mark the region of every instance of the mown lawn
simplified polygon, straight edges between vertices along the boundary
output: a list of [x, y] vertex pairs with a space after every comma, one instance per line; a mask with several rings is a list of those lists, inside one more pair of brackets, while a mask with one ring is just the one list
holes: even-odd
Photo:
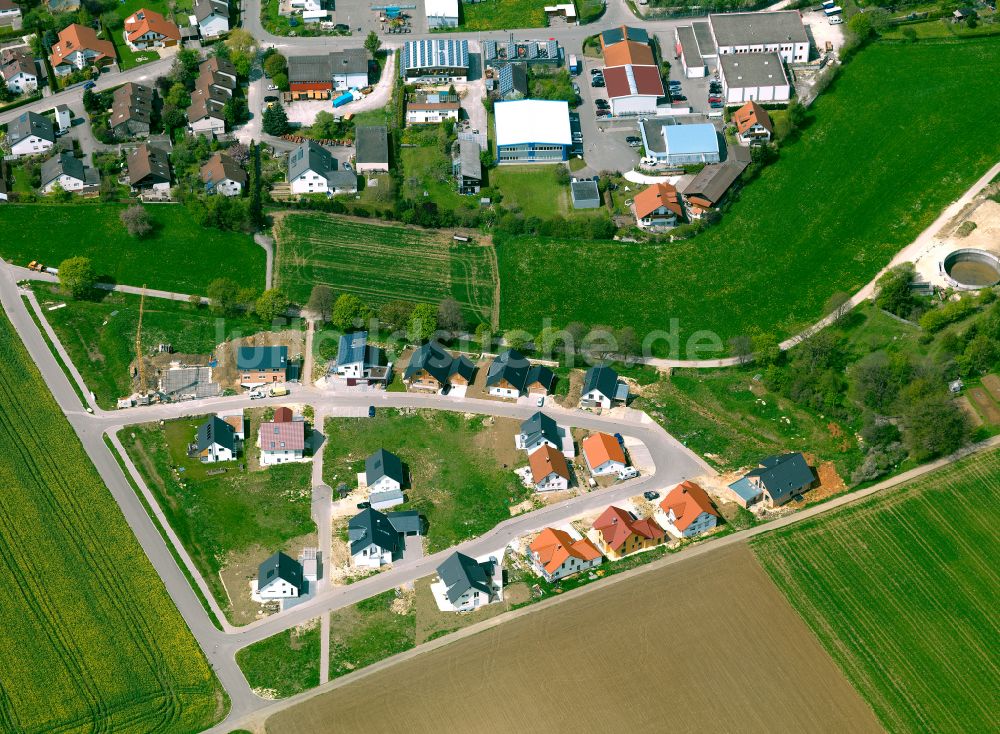
[[1000, 585], [996, 563], [1000, 550], [996, 529], [1000, 516], [1000, 451], [994, 451], [962, 461], [893, 490], [823, 516], [762, 536], [752, 544], [758, 559], [890, 732], [937, 731], [983, 731], [992, 728], [1000, 676], [996, 662], [1000, 651], [996, 606]]
[[[396, 509], [418, 511], [426, 518], [428, 543], [431, 551], [442, 550], [468, 538], [480, 535], [510, 516], [509, 507], [530, 495], [513, 473], [513, 466], [504, 469], [491, 451], [492, 439], [488, 432], [494, 430], [481, 416], [470, 418], [451, 412], [380, 410], [374, 419], [327, 419], [325, 432], [328, 443], [324, 453], [324, 479], [331, 487], [343, 482], [356, 487], [356, 474], [364, 470], [364, 458], [382, 447], [400, 456], [412, 480], [412, 486], [403, 489], [408, 501]], [[496, 441], [513, 442], [513, 432], [504, 433], [496, 429]]]
[[319, 685], [320, 641], [320, 619], [315, 619], [308, 624], [282, 632], [260, 641], [238, 651], [236, 659], [251, 687], [259, 694], [271, 698], [284, 698]]
[[544, 4], [535, 0], [484, 0], [480, 2], [460, 2], [460, 24], [458, 30], [471, 31], [531, 28], [541, 28], [546, 26]]
[[573, 321], [634, 327], [641, 338], [654, 330], [671, 330], [673, 318], [680, 338], [676, 349], [664, 338], [653, 343], [655, 354], [692, 356], [688, 338], [702, 329], [719, 335], [716, 349], [700, 356], [718, 356], [729, 337], [758, 329], [786, 335], [815, 320], [832, 292], [857, 290], [1000, 157], [1000, 139], [993, 124], [1000, 114], [1000, 95], [978, 95], [975, 104], [966, 104], [969, 79], [994, 78], [1000, 71], [1000, 38], [957, 42], [877, 43], [859, 54], [811, 110], [812, 123], [797, 141], [782, 149], [781, 160], [745, 189], [719, 225], [688, 242], [658, 245], [523, 238], [498, 238], [501, 279], [501, 322], [504, 328], [520, 327], [536, 334], [546, 316], [559, 325]]
[[[121, 293], [108, 293], [99, 300], [76, 301], [62, 297], [54, 287], [40, 286], [35, 289], [45, 317], [51, 325], [101, 407], [109, 409], [114, 407], [117, 399], [131, 394], [133, 387], [130, 368], [135, 359], [135, 333], [137, 328], [140, 296]], [[231, 338], [248, 335], [271, 327], [250, 316], [242, 315], [222, 318], [205, 307], [196, 308], [186, 303], [148, 297], [144, 305], [142, 339], [145, 354], [150, 354], [159, 343], [169, 343], [178, 354], [211, 354], [218, 344]], [[65, 307], [48, 311], [47, 304], [66, 303]]]
[[209, 283], [216, 278], [229, 277], [246, 286], [264, 289], [265, 253], [249, 235], [202, 228], [194, 223], [185, 207], [178, 205], [147, 206], [155, 229], [147, 239], [137, 240], [127, 234], [118, 217], [123, 205], [96, 203], [81, 204], [38, 204], [6, 205], [0, 215], [3, 232], [0, 242], [0, 256], [20, 266], [36, 259], [55, 267], [64, 259], [74, 256], [89, 256], [102, 281], [203, 295]]
[[[257, 546], [262, 548], [261, 562], [272, 552], [283, 549], [288, 541], [316, 531], [311, 516], [311, 463], [282, 464], [254, 471], [239, 468], [247, 465], [247, 458], [242, 453], [237, 461], [207, 465], [186, 456], [186, 445], [195, 439], [197, 428], [205, 417], [201, 416], [168, 421], [164, 425], [148, 424], [122, 429], [119, 438], [142, 475], [168, 520], [223, 609], [230, 605], [218, 573], [232, 556]], [[257, 456], [256, 440], [262, 416], [261, 411], [250, 411], [246, 452]], [[208, 476], [207, 471], [225, 467], [225, 474]]]
[[5, 590], [0, 612], [0, 666], [3, 692], [0, 696], [0, 730], [8, 732], [109, 731], [133, 733], [202, 731], [221, 719], [228, 705], [225, 694], [193, 637], [113, 499], [45, 385], [6, 317], [0, 314], [0, 439], [5, 447], [0, 462], [0, 578]]
[[462, 304], [470, 321], [491, 321], [496, 274], [489, 244], [452, 242], [450, 232], [436, 232], [395, 225], [384, 225], [346, 218], [312, 214], [287, 214], [277, 229], [278, 247], [275, 267], [277, 283], [295, 302], [306, 303], [314, 285], [321, 282], [331, 286], [335, 294], [354, 293], [372, 307], [391, 300], [437, 304], [448, 296]]

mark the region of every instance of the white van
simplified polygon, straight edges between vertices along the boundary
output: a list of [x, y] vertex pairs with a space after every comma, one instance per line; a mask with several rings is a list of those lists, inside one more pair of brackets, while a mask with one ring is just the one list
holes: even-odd
[[655, 168], [658, 164], [658, 160], [654, 157], [643, 157], [640, 161], [640, 166], [644, 168]]

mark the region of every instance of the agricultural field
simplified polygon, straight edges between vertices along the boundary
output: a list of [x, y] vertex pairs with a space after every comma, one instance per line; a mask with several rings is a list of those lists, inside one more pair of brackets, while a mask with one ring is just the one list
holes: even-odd
[[[618, 243], [506, 237], [497, 241], [501, 278], [501, 326], [538, 332], [542, 314], [560, 325], [576, 320], [588, 325], [633, 326], [641, 338], [655, 329], [669, 330], [675, 318], [680, 339], [676, 350], [664, 339], [652, 345], [656, 355], [694, 356], [686, 341], [699, 329], [718, 334], [720, 348], [729, 337], [761, 330], [785, 336], [816, 320], [831, 293], [856, 291], [1000, 157], [1000, 138], [993, 134], [993, 122], [1000, 114], [1000, 95], [986, 95], [978, 105], [966, 105], [967, 79], [1000, 74], [1000, 38], [953, 42], [923, 42], [906, 45], [874, 43], [846, 65], [839, 80], [811, 107], [810, 121], [798, 140], [783, 147], [780, 159], [740, 194], [720, 223], [690, 241], [659, 245]], [[921, 119], [927, 134], [915, 137], [905, 132], [915, 119]], [[857, 145], [858, 140], [876, 140], [874, 145]], [[718, 356], [718, 349], [700, 356]]]
[[1000, 513], [1000, 451], [995, 450], [963, 460], [899, 487], [837, 511], [760, 537], [752, 543], [754, 552], [773, 579], [890, 732], [984, 730], [995, 717], [995, 695], [1000, 686], [996, 606], [1000, 585], [996, 564], [1000, 549], [996, 529]]
[[[381, 729], [403, 728], [414, 733], [462, 730], [475, 720], [477, 732], [522, 731], [528, 721], [532, 731], [562, 731], [567, 720], [586, 722], [587, 731], [624, 730], [662, 731], [668, 721], [677, 731], [881, 731], [872, 713], [743, 545], [734, 546], [646, 572], [611, 585], [597, 585], [546, 608], [536, 608], [485, 631], [399, 663], [273, 715], [266, 721], [267, 734], [352, 732], [370, 723], [373, 706], [406, 689], [406, 705], [379, 708]], [[564, 680], [572, 670], [572, 688], [587, 695], [547, 696], [540, 693], [545, 681]], [[614, 666], [602, 652], [629, 649], [629, 665]], [[503, 701], [483, 715], [483, 701]], [[768, 624], [733, 624], [740, 620], [768, 620]], [[788, 680], [808, 680], [808, 685], [788, 685]], [[580, 630], [600, 630], [598, 635], [580, 634]]]
[[462, 305], [469, 320], [490, 322], [496, 305], [494, 296], [497, 276], [493, 248], [487, 243], [453, 243], [450, 232], [434, 232], [396, 225], [381, 225], [368, 221], [311, 214], [288, 214], [276, 228], [278, 243], [276, 270], [277, 283], [295, 302], [306, 303], [314, 284], [329, 284], [336, 294], [353, 293], [371, 306], [397, 299], [436, 304], [451, 296]]
[[[98, 300], [73, 300], [62, 297], [57, 288], [39, 284], [36, 294], [46, 319], [51, 325], [101, 407], [107, 409], [115, 408], [117, 398], [131, 394], [134, 388], [130, 368], [135, 359], [135, 333], [137, 328], [140, 296], [121, 293], [106, 293]], [[225, 340], [255, 333], [269, 327], [255, 318], [240, 314], [223, 318], [204, 307], [195, 307], [187, 303], [147, 297], [144, 305], [142, 340], [145, 354], [151, 354], [159, 343], [169, 343], [178, 355], [209, 355]], [[47, 309], [65, 303], [64, 307]]]
[[[294, 555], [317, 531], [311, 517], [311, 462], [275, 465], [262, 470], [256, 468], [259, 451], [255, 444], [261, 421], [269, 418], [270, 411], [259, 409], [244, 414], [250, 419], [245, 452], [237, 461], [205, 465], [185, 453], [204, 417], [193, 417], [123, 429], [118, 436], [219, 604], [237, 625], [252, 621], [257, 605], [249, 605], [249, 579], [256, 574], [257, 565], [278, 549]], [[223, 474], [208, 474], [222, 468]]]
[[229, 277], [244, 285], [264, 290], [265, 254], [250, 235], [202, 228], [195, 224], [182, 205], [159, 205], [146, 207], [155, 228], [149, 237], [139, 241], [127, 234], [118, 216], [124, 206], [94, 202], [71, 204], [29, 204], [5, 206], [3, 214], [4, 236], [0, 241], [0, 256], [20, 266], [37, 259], [55, 268], [64, 259], [74, 256], [89, 256], [101, 281], [203, 295], [209, 283], [216, 278]]
[[459, 28], [454, 30], [477, 31], [524, 28], [543, 28], [548, 24], [543, 9], [544, 5], [533, 0], [484, 0], [476, 3], [465, 2], [460, 4]]
[[203, 730], [221, 719], [228, 705], [223, 690], [114, 501], [97, 474], [5, 316], [0, 316], [0, 438], [7, 448], [0, 461], [0, 579], [6, 591], [0, 616], [5, 634], [0, 639], [0, 666], [3, 682], [0, 709], [0, 730], [26, 732], [74, 731], [187, 732]]
[[327, 419], [323, 473], [325, 482], [334, 488], [342, 481], [355, 488], [357, 473], [363, 471], [365, 458], [382, 447], [398, 455], [409, 474], [412, 486], [403, 488], [408, 501], [397, 509], [419, 511], [428, 521], [427, 543], [431, 552], [447, 548], [463, 540], [480, 535], [510, 516], [509, 508], [531, 495], [513, 472], [515, 462], [524, 463], [524, 457], [515, 455], [513, 438], [516, 425], [514, 421], [479, 416], [467, 418], [461, 414], [442, 411], [403, 411], [384, 409], [373, 419]]

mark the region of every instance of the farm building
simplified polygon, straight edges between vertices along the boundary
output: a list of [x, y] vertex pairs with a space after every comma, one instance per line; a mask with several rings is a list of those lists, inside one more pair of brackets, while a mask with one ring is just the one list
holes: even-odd
[[743, 506], [748, 508], [762, 502], [769, 507], [779, 507], [800, 496], [814, 485], [816, 479], [802, 454], [797, 452], [763, 458], [758, 467], [746, 473], [744, 477], [728, 486], [735, 500]]
[[502, 570], [496, 558], [491, 556], [478, 560], [456, 551], [436, 568], [437, 577], [431, 585], [431, 590], [438, 607], [441, 611], [451, 611], [455, 612], [470, 611], [495, 602], [502, 601], [503, 587]]
[[51, 193], [57, 185], [66, 191], [76, 193], [89, 193], [96, 192], [100, 184], [100, 178], [97, 170], [84, 164], [84, 160], [76, 158], [70, 151], [62, 151], [43, 162], [41, 169], [41, 189], [43, 193]]
[[463, 355], [453, 356], [437, 343], [432, 341], [421, 346], [414, 351], [403, 374], [403, 381], [410, 389], [417, 389], [449, 392], [454, 388], [465, 388], [471, 383], [476, 369], [475, 364]]
[[238, 348], [236, 356], [237, 370], [240, 374], [241, 386], [250, 387], [271, 383], [277, 383], [286, 381], [288, 364], [288, 346], [245, 346]]
[[535, 571], [549, 582], [553, 582], [565, 577], [591, 569], [601, 564], [603, 556], [590, 540], [583, 538], [575, 538], [566, 531], [552, 528], [544, 528], [528, 546], [528, 558]]
[[28, 156], [43, 153], [51, 149], [55, 143], [56, 137], [54, 128], [50, 120], [46, 117], [30, 111], [21, 114], [8, 125], [6, 141], [12, 156]]
[[287, 555], [279, 552], [274, 554], [259, 566], [255, 595], [262, 600], [280, 600], [299, 597], [306, 589], [302, 565]]
[[593, 366], [585, 372], [583, 387], [580, 402], [580, 406], [584, 408], [600, 408], [607, 409], [616, 404], [623, 404], [627, 402], [629, 395], [629, 389], [627, 384], [619, 380], [617, 372], [609, 366]]
[[459, 0], [425, 0], [425, 10], [428, 29], [445, 28], [454, 28], [458, 26], [459, 18]]
[[770, 103], [788, 102], [790, 98], [790, 85], [781, 60], [776, 53], [751, 53], [721, 57], [719, 62], [723, 92], [723, 98], [726, 104], [740, 104], [751, 101]]
[[389, 152], [388, 131], [385, 126], [357, 126], [355, 133], [355, 168], [359, 173], [374, 172], [389, 172]]
[[337, 159], [327, 150], [314, 141], [305, 141], [288, 154], [288, 180], [293, 194], [322, 193], [331, 195], [357, 192], [357, 174], [346, 164], [340, 169]]
[[739, 142], [744, 145], [748, 145], [769, 142], [773, 133], [773, 126], [769, 114], [756, 101], [748, 101], [732, 115], [732, 120], [736, 126], [736, 135]]
[[589, 470], [593, 476], [602, 476], [622, 472], [628, 465], [624, 451], [618, 440], [606, 433], [595, 433], [586, 437], [581, 443], [582, 451]]
[[715, 44], [720, 58], [725, 56], [769, 52], [777, 53], [787, 63], [808, 61], [810, 48], [809, 37], [797, 10], [770, 12], [750, 12], [710, 14], [709, 19]]
[[568, 103], [560, 100], [518, 100], [497, 102], [494, 106], [494, 117], [498, 160], [500, 164], [551, 163], [567, 160], [572, 141]]
[[368, 456], [365, 462], [365, 484], [369, 491], [378, 492], [397, 490], [401, 490], [404, 480], [404, 471], [401, 459], [396, 455], [380, 447], [379, 450]]
[[437, 38], [432, 40], [408, 41], [404, 43], [400, 57], [400, 73], [407, 82], [416, 81], [439, 82], [466, 81], [469, 68], [469, 40]]
[[721, 160], [719, 136], [712, 123], [678, 124], [672, 120], [643, 120], [638, 127], [648, 156], [654, 157], [659, 162], [669, 166], [678, 166], [701, 163], [717, 163]]
[[684, 481], [673, 488], [659, 504], [655, 518], [663, 528], [679, 538], [690, 538], [714, 528], [718, 521], [719, 515], [705, 490], [699, 485], [690, 481]]
[[687, 215], [692, 220], [701, 218], [708, 211], [719, 204], [729, 189], [739, 178], [750, 162], [749, 150], [739, 147], [729, 151], [729, 157], [724, 163], [708, 165], [689, 182], [682, 193], [682, 197]]
[[655, 183], [636, 195], [633, 201], [632, 207], [636, 220], [637, 225], [642, 228], [674, 227], [683, 216], [683, 209], [680, 196], [675, 187], [668, 183]]
[[220, 151], [213, 154], [211, 158], [200, 168], [200, 176], [205, 187], [206, 193], [215, 193], [227, 196], [237, 196], [241, 193], [247, 182], [247, 174], [232, 157]]
[[516, 398], [522, 395], [544, 396], [549, 395], [556, 377], [550, 368], [541, 365], [533, 365], [517, 350], [508, 350], [495, 357], [489, 368], [486, 383], [489, 394], [499, 397]]
[[570, 184], [571, 201], [575, 209], [586, 209], [599, 208], [601, 205], [601, 195], [597, 181], [590, 179], [572, 180]]

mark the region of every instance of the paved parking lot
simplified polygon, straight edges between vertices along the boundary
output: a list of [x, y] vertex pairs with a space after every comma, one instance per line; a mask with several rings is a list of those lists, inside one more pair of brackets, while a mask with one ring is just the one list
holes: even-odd
[[590, 69], [603, 67], [602, 59], [580, 57], [584, 64], [581, 74], [573, 78], [580, 87], [580, 95], [583, 101], [577, 111], [580, 118], [580, 129], [583, 134], [583, 144], [584, 154], [589, 169], [596, 173], [606, 170], [625, 171], [632, 169], [639, 161], [639, 154], [624, 141], [627, 136], [638, 134], [636, 120], [612, 120], [608, 118], [597, 118], [594, 100], [600, 98], [606, 99], [606, 87], [590, 87], [591, 76]]

